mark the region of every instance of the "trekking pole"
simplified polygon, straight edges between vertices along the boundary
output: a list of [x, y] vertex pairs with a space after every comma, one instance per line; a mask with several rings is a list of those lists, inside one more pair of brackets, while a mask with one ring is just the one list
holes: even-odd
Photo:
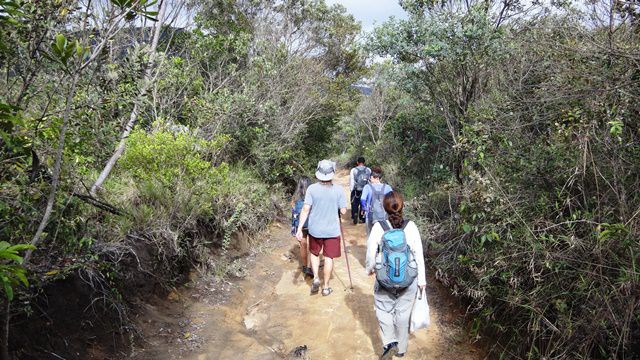
[[353, 286], [349, 263], [347, 250], [346, 243], [344, 236], [344, 231], [341, 219], [341, 214], [339, 214], [339, 219], [341, 235], [341, 238], [343, 245], [348, 273], [350, 285], [350, 289], [353, 290]]

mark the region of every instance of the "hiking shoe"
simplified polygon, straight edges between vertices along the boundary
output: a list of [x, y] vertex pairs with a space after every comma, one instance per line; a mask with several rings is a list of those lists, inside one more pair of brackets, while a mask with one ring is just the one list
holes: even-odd
[[399, 353], [395, 354], [395, 357], [401, 358], [405, 356], [405, 353]]
[[318, 280], [317, 282], [315, 281], [312, 283], [310, 293], [312, 295], [317, 294], [319, 291], [320, 285], [320, 281]]
[[353, 218], [353, 224], [356, 225], [358, 224], [358, 219], [357, 218]]
[[393, 342], [384, 346], [382, 355], [380, 356], [380, 360], [387, 360], [391, 359], [394, 355], [396, 355], [398, 350], [397, 346], [397, 342]]
[[311, 268], [303, 265], [302, 270], [303, 275], [313, 277], [313, 272]]

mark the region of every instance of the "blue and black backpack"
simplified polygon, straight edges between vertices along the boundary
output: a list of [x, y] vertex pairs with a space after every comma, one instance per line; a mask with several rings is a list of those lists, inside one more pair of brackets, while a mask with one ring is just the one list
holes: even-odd
[[[302, 209], [304, 205], [304, 200], [298, 199], [300, 200], [297, 200], [292, 208], [291, 231], [292, 236], [295, 236], [297, 229], [299, 225], [299, 220]], [[303, 227], [305, 229], [307, 229], [309, 220], [308, 221], [308, 218]]]
[[379, 284], [386, 289], [395, 292], [406, 288], [411, 285], [416, 278], [418, 273], [417, 263], [413, 253], [407, 243], [404, 230], [409, 221], [404, 220], [401, 229], [392, 229], [386, 221], [379, 221], [384, 231], [379, 247], [375, 268], [376, 278]]

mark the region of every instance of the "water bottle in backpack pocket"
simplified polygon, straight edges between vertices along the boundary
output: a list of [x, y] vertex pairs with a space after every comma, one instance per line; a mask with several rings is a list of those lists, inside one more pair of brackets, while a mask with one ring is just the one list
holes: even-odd
[[384, 288], [390, 291], [395, 292], [406, 288], [412, 284], [418, 275], [418, 267], [413, 253], [406, 241], [404, 229], [409, 221], [405, 221], [401, 229], [392, 229], [386, 221], [381, 221], [380, 223], [384, 231], [379, 247], [376, 259], [375, 272], [378, 283]]

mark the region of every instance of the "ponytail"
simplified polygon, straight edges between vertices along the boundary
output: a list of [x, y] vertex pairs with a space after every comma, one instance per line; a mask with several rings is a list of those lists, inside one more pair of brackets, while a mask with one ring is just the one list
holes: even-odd
[[404, 200], [401, 194], [397, 191], [393, 191], [385, 195], [383, 202], [383, 206], [388, 215], [388, 218], [393, 228], [398, 229], [402, 227], [404, 220], [403, 216]]

